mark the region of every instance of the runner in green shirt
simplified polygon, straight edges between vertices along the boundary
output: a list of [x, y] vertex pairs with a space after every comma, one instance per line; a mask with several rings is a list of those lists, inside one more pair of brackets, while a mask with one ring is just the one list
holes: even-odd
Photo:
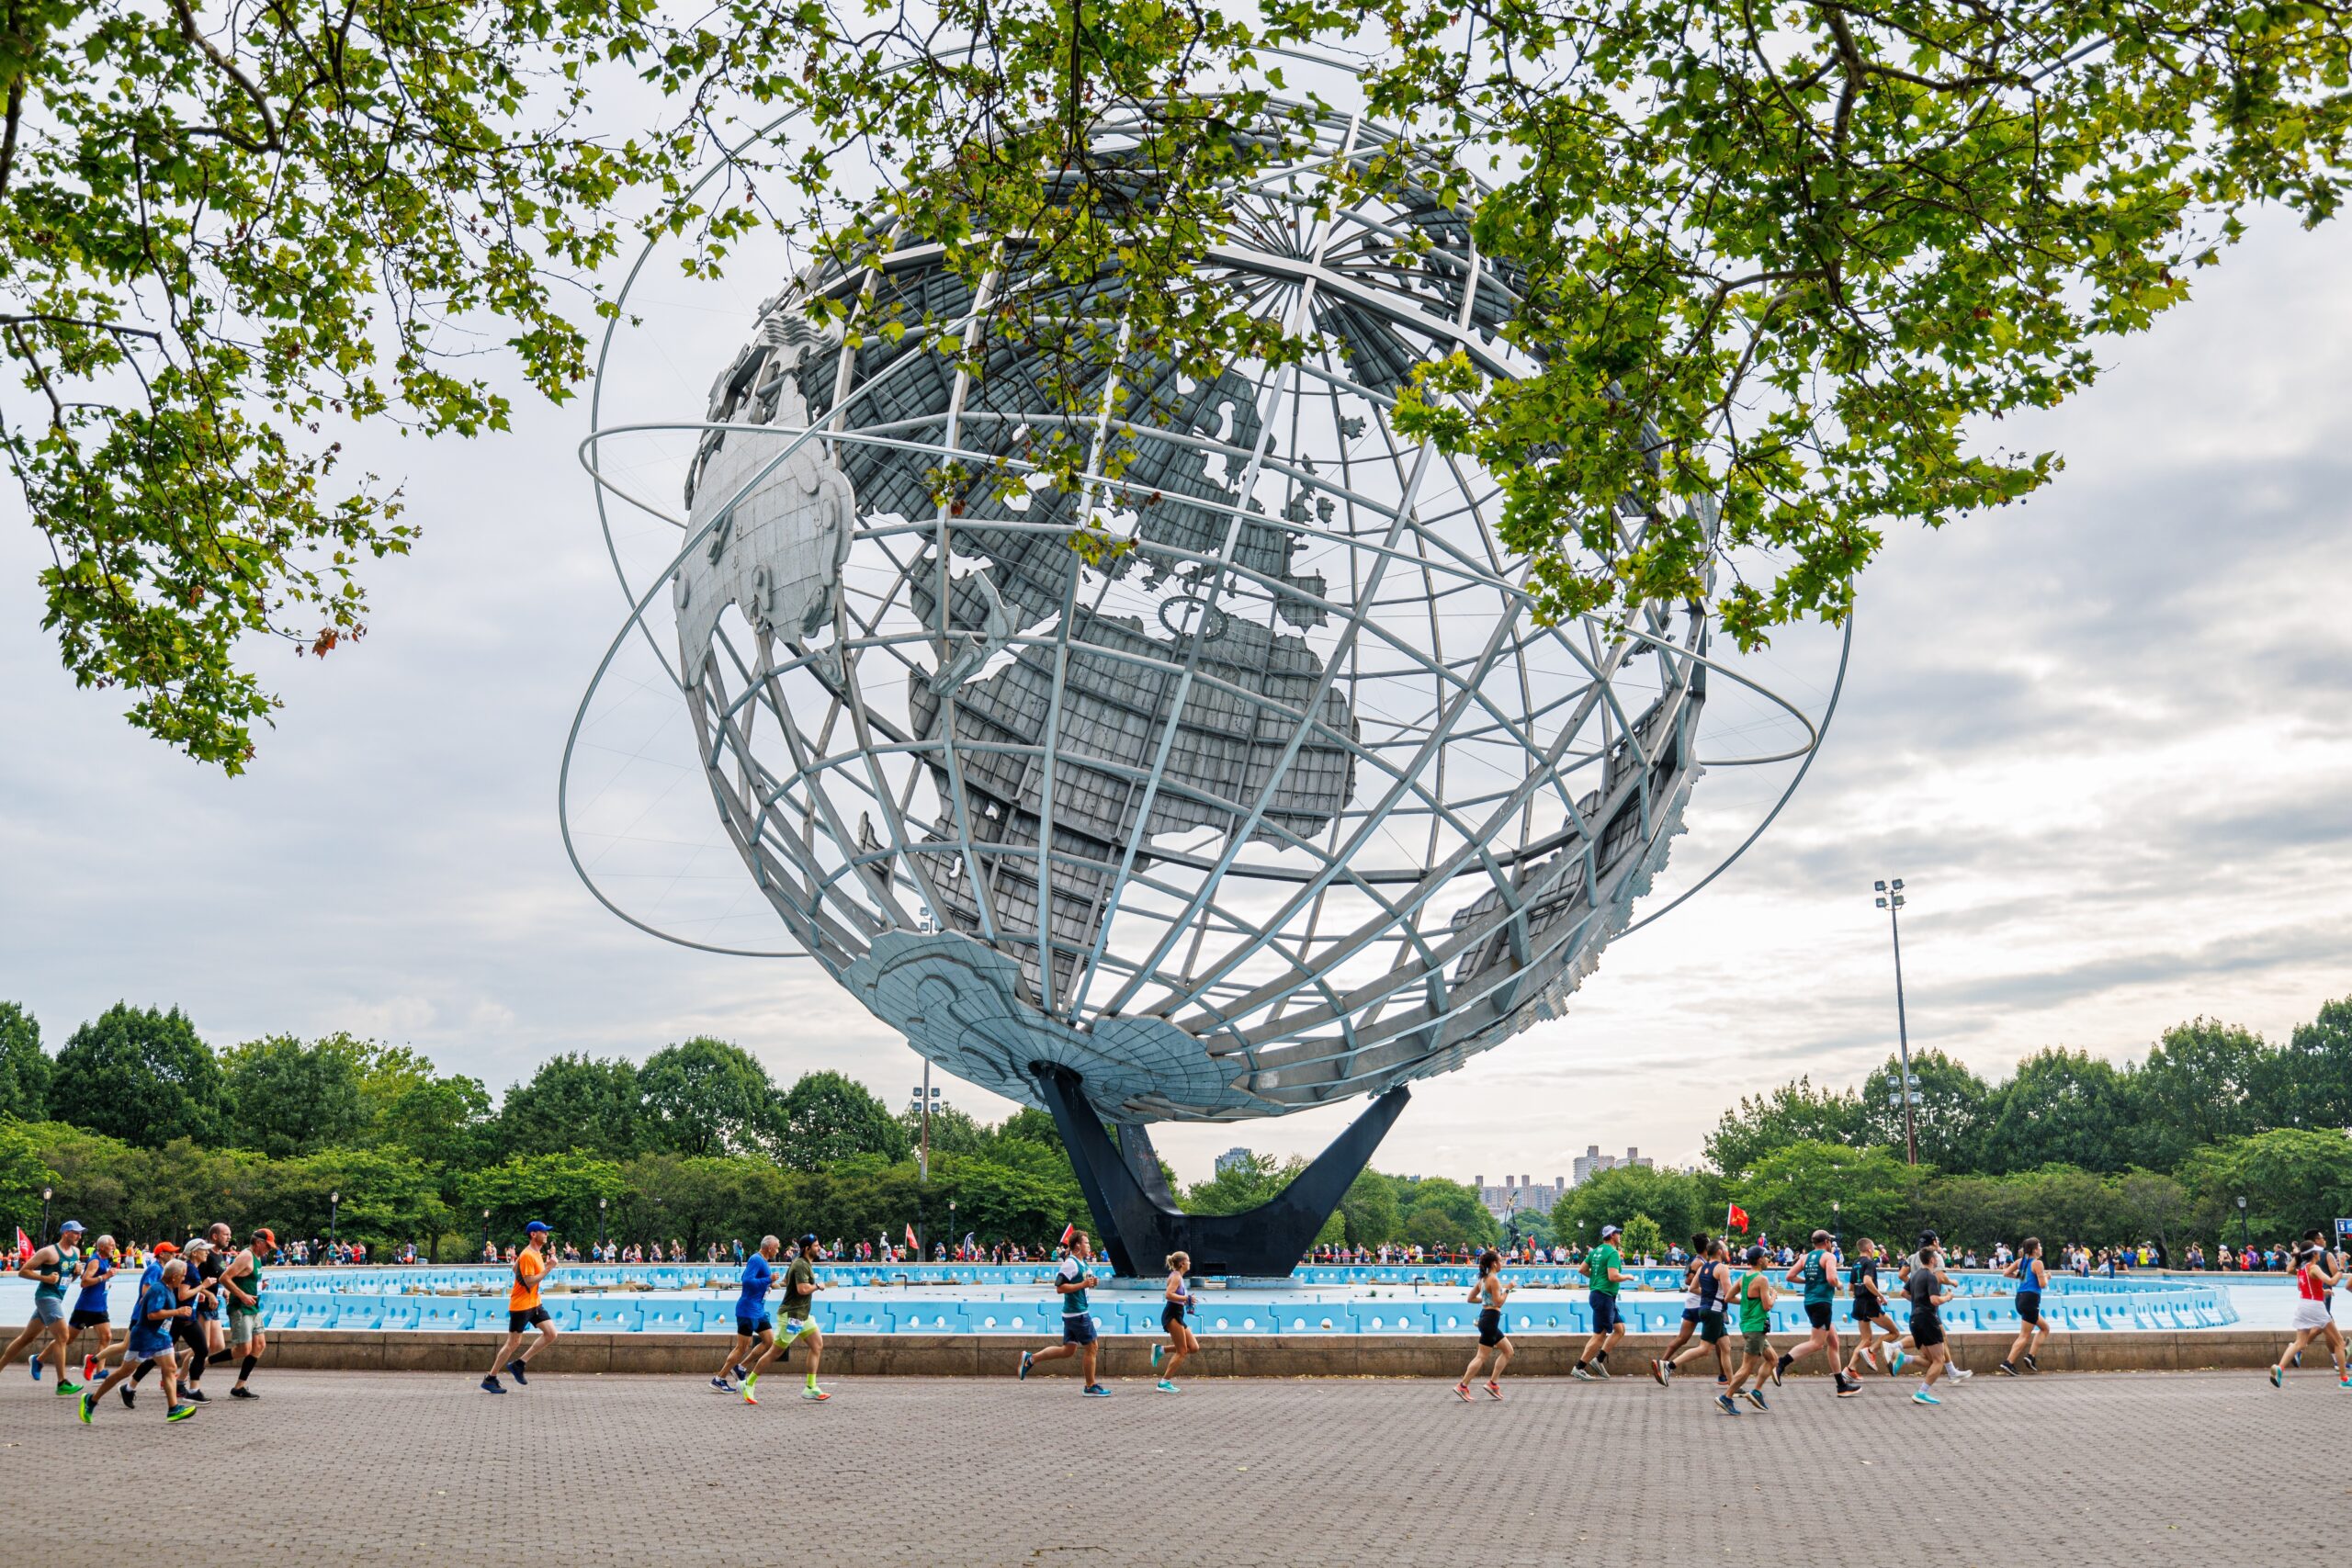
[[1739, 1325], [1743, 1341], [1743, 1361], [1724, 1391], [1716, 1397], [1717, 1406], [1728, 1415], [1739, 1415], [1734, 1395], [1743, 1394], [1758, 1410], [1770, 1409], [1760, 1392], [1760, 1383], [1774, 1362], [1769, 1337], [1770, 1309], [1776, 1299], [1770, 1280], [1762, 1269], [1768, 1253], [1760, 1244], [1748, 1247], [1742, 1258], [1750, 1271], [1737, 1279], [1734, 1294], [1739, 1307]]
[[786, 1355], [796, 1342], [807, 1346], [809, 1360], [801, 1399], [820, 1403], [831, 1397], [817, 1382], [823, 1347], [822, 1330], [812, 1321], [811, 1311], [814, 1293], [827, 1287], [814, 1275], [813, 1261], [819, 1241], [812, 1233], [800, 1236], [784, 1275], [784, 1319], [773, 1342], [754, 1358], [741, 1383], [747, 1403], [757, 1403], [753, 1393], [759, 1374], [771, 1360]]
[[1619, 1289], [1625, 1277], [1621, 1252], [1613, 1243], [1622, 1232], [1616, 1224], [1604, 1224], [1600, 1242], [1587, 1256], [1582, 1269], [1590, 1285], [1589, 1300], [1593, 1329], [1570, 1374], [1573, 1378], [1584, 1381], [1608, 1377], [1607, 1355], [1623, 1338], [1626, 1329], [1619, 1311]]

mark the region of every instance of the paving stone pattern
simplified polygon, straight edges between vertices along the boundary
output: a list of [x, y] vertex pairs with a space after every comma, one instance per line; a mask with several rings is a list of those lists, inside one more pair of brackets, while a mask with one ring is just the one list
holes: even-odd
[[1983, 1564], [2222, 1564], [2278, 1560], [2279, 1520], [2340, 1516], [2352, 1494], [2352, 1396], [2322, 1374], [2301, 1373], [2281, 1393], [2253, 1372], [1976, 1378], [1935, 1411], [1909, 1404], [1908, 1385], [1874, 1378], [1861, 1397], [1838, 1403], [1817, 1379], [1778, 1390], [1771, 1413], [1721, 1416], [1704, 1388], [1524, 1380], [1503, 1404], [1460, 1405], [1445, 1384], [1384, 1380], [1201, 1381], [1172, 1398], [1123, 1381], [1110, 1400], [1081, 1400], [1072, 1381], [840, 1379], [829, 1405], [802, 1404], [796, 1377], [777, 1377], [756, 1410], [683, 1378], [545, 1375], [499, 1399], [458, 1376], [263, 1371], [260, 1404], [215, 1403], [178, 1426], [113, 1404], [85, 1429], [66, 1401], [12, 1368], [0, 1378], [0, 1489], [24, 1518], [70, 1519], [118, 1502], [127, 1531], [38, 1529], [43, 1565], [136, 1562], [137, 1538], [198, 1519], [229, 1521], [242, 1562], [937, 1564], [1653, 1564], [1933, 1561], [1944, 1568]]

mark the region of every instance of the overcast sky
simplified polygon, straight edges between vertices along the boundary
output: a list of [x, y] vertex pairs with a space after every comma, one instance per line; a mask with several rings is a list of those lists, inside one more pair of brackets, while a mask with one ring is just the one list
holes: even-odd
[[[2269, 221], [2152, 335], [2106, 351], [2108, 378], [2076, 404], [2007, 433], [2067, 453], [2068, 471], [2032, 503], [1933, 534], [1899, 526], [1865, 581], [1845, 700], [1811, 777], [1755, 852], [1686, 907], [1611, 949], [1566, 1016], [1423, 1086], [1376, 1160], [1384, 1169], [1453, 1176], [1561, 1175], [1588, 1144], [1690, 1162], [1722, 1107], [1796, 1074], [1851, 1083], [1894, 1046], [1889, 933], [1869, 894], [1874, 875], [1909, 880], [1905, 955], [1911, 1035], [1992, 1076], [2050, 1043], [2134, 1056], [2166, 1025], [2203, 1013], [2279, 1035], [2352, 985], [2352, 623], [2346, 606], [2352, 499], [2352, 230], [2312, 236]], [[129, 731], [107, 694], [76, 692], [39, 628], [38, 546], [11, 491], [0, 558], [0, 993], [33, 1009], [51, 1047], [113, 1000], [183, 1006], [216, 1046], [269, 1032], [348, 1030], [413, 1045], [501, 1090], [559, 1049], [638, 1056], [698, 1032], [736, 1040], [782, 1077], [841, 1068], [901, 1102], [919, 1059], [806, 961], [723, 959], [662, 944], [612, 919], [573, 878], [556, 831], [555, 768], [580, 691], [616, 626], [617, 599], [573, 452], [584, 414], [526, 407], [515, 434], [467, 445], [379, 441], [364, 459], [405, 482], [421, 550], [376, 571], [370, 636], [323, 663], [261, 651], [289, 705], [247, 777], [227, 781]], [[731, 908], [727, 935], [776, 935], [684, 772], [674, 699], [653, 694], [599, 711], [582, 785], [615, 885], [670, 909]], [[698, 417], [705, 388], [769, 280], [678, 305], [628, 372], [630, 407]], [[1160, 1146], [1189, 1179], [1228, 1145], [1310, 1153], [1346, 1120], [1348, 1111], [1164, 1133]], [[1701, 783], [1674, 870], [1684, 876], [1746, 830], [1764, 781], [1720, 772]], [[1792, 637], [1770, 663], [1807, 702], [1826, 690], [1833, 644]], [[950, 1099], [989, 1116], [1005, 1105], [948, 1081]]]

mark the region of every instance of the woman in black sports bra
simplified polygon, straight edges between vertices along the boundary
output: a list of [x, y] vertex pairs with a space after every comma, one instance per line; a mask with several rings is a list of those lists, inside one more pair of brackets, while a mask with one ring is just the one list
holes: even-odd
[[1454, 1392], [1464, 1403], [1471, 1399], [1470, 1385], [1491, 1355], [1495, 1359], [1484, 1389], [1493, 1400], [1503, 1399], [1498, 1379], [1515, 1350], [1502, 1328], [1502, 1310], [1511, 1288], [1501, 1280], [1499, 1253], [1489, 1247], [1479, 1258], [1477, 1280], [1465, 1299], [1471, 1303], [1482, 1305], [1477, 1326], [1479, 1345]]

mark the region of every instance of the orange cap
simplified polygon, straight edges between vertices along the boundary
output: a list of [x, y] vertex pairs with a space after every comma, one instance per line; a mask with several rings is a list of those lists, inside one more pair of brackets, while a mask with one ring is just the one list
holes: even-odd
[[175, 1244], [168, 1241], [164, 1241], [156, 1244], [152, 1250], [155, 1256], [162, 1257], [175, 1255], [179, 1249]]

